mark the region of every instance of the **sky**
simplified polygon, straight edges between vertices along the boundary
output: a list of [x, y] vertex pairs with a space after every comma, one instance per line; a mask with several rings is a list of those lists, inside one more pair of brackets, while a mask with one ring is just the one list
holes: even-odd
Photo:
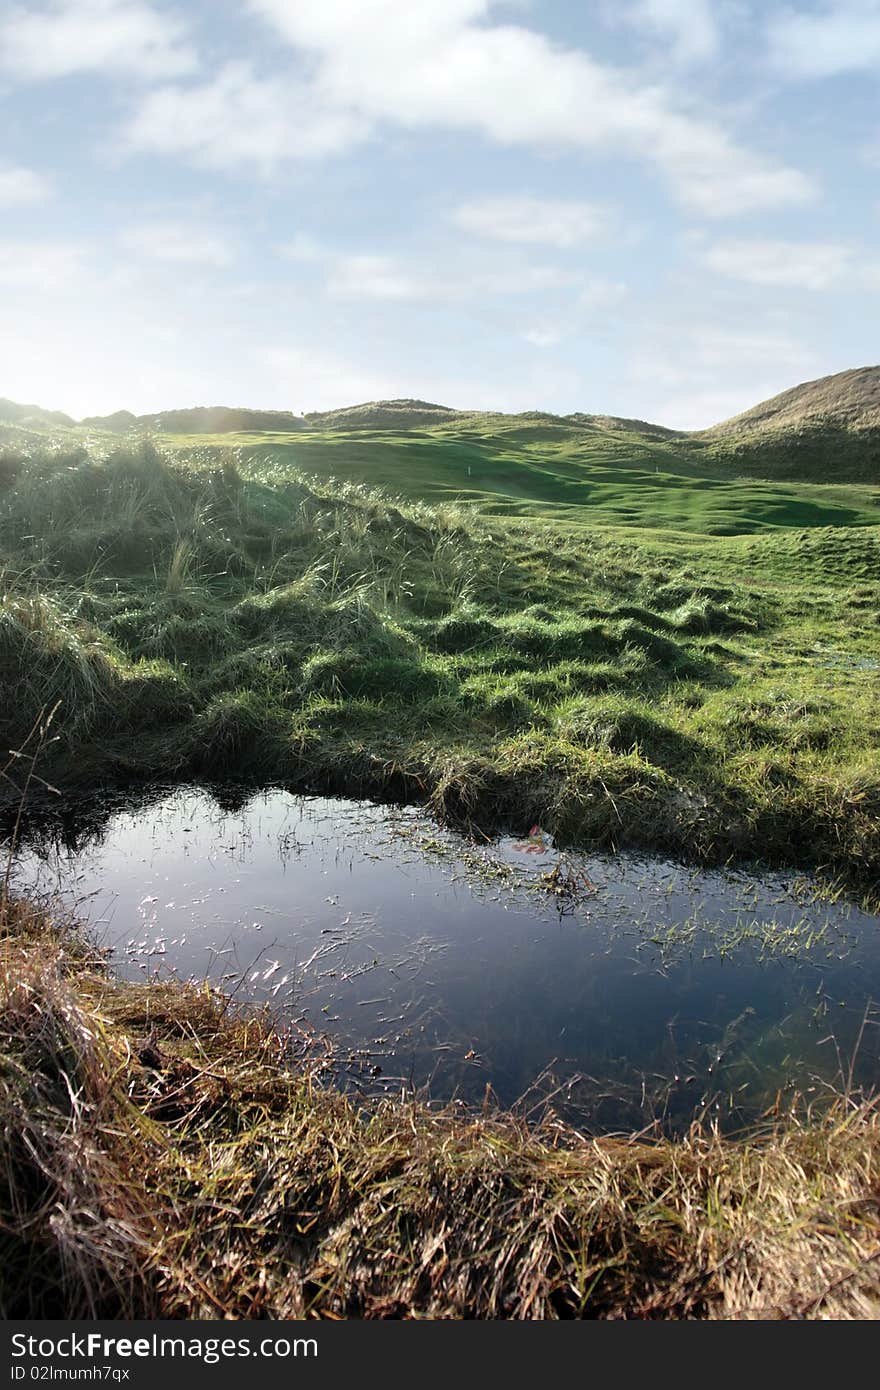
[[876, 361], [880, 297], [880, 0], [251, 0], [0, 0], [0, 395], [81, 415], [219, 404], [309, 412], [380, 398], [414, 397], [472, 409], [582, 411], [640, 417], [683, 429], [706, 427], [798, 382]]

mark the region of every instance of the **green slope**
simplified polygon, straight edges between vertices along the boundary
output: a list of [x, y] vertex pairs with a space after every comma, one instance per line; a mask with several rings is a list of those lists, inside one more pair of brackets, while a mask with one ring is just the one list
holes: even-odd
[[772, 424], [762, 429], [706, 435], [705, 440], [692, 441], [709, 467], [756, 478], [771, 478], [782, 481], [847, 482], [880, 485], [880, 427], [860, 428], [845, 424], [812, 420], [795, 425]]
[[[600, 525], [666, 529], [712, 535], [750, 534], [767, 528], [876, 525], [880, 520], [880, 487], [863, 484], [764, 481], [742, 477], [737, 463], [716, 449], [677, 438], [665, 439], [620, 429], [560, 422], [525, 422], [519, 417], [460, 418], [448, 423], [413, 429], [324, 429], [294, 434], [244, 434], [200, 437], [199, 449], [236, 448], [247, 468], [264, 477], [281, 477], [293, 468], [320, 479], [375, 485], [401, 497], [433, 503], [468, 502], [490, 516], [530, 516]], [[192, 448], [194, 441], [185, 435], [164, 436], [172, 448]]]
[[[308, 481], [283, 461], [241, 466], [213, 450], [163, 453], [145, 445], [96, 455], [48, 450], [5, 462], [0, 474], [0, 742], [8, 749], [30, 748], [41, 711], [58, 710], [39, 769], [55, 786], [232, 776], [312, 790], [426, 801], [448, 819], [509, 826], [545, 825], [553, 834], [606, 846], [626, 843], [715, 861], [755, 853], [776, 863], [809, 863], [876, 896], [880, 855], [877, 671], [880, 612], [880, 527], [756, 526], [751, 534], [714, 536], [665, 529], [646, 512], [641, 529], [599, 526], [550, 519], [479, 516], [474, 508], [395, 502], [360, 485]], [[700, 488], [679, 486], [671, 496], [700, 495]]]
[[[190, 410], [138, 418], [131, 430], [208, 464], [234, 449], [246, 472], [276, 480], [298, 470], [316, 478], [377, 486], [396, 496], [437, 504], [466, 502], [487, 515], [552, 519], [591, 525], [646, 528], [719, 536], [749, 535], [766, 529], [867, 526], [880, 522], [880, 430], [842, 420], [815, 417], [761, 416], [757, 428], [750, 416], [699, 435], [683, 435], [641, 422], [598, 416], [557, 417], [536, 412], [514, 416], [460, 412], [421, 402], [379, 402], [303, 418], [287, 429], [283, 413]], [[77, 425], [31, 406], [5, 409], [0, 400], [0, 446], [43, 448], [48, 438], [67, 448], [76, 443], [108, 452], [120, 445], [119, 416]], [[224, 428], [205, 434], [205, 425], [222, 415]], [[229, 428], [240, 419], [247, 428]]]

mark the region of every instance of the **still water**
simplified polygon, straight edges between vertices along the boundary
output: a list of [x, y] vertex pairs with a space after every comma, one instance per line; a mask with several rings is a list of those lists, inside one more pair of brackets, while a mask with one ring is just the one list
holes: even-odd
[[478, 847], [416, 811], [267, 791], [245, 800], [196, 788], [102, 806], [82, 802], [30, 825], [16, 868], [18, 889], [56, 895], [85, 918], [123, 976], [138, 979], [158, 974], [210, 980], [244, 1000], [269, 1003], [297, 1038], [333, 1055], [327, 1067], [345, 1087], [370, 1093], [418, 1090], [433, 1100], [478, 1103], [489, 1097], [535, 1117], [550, 1108], [595, 1131], [638, 1128], [655, 1121], [678, 1131], [700, 1113], [733, 1129], [794, 1093], [818, 1096], [830, 1085], [874, 1085], [880, 1076], [880, 920], [847, 905], [816, 902], [803, 880], [739, 872], [699, 872], [669, 862], [632, 856], [564, 855], [525, 834]]

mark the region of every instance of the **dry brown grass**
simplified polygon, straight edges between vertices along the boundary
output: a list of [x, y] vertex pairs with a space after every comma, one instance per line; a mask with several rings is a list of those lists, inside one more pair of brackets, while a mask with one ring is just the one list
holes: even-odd
[[880, 1124], [874, 1104], [840, 1097], [819, 1113], [776, 1116], [764, 1129], [733, 1141], [696, 1126], [684, 1140], [586, 1139], [549, 1120], [537, 1134], [507, 1115], [438, 1113], [418, 1104], [388, 1101], [363, 1108], [317, 1084], [316, 1073], [265, 1020], [237, 1012], [217, 994], [170, 984], [133, 986], [113, 982], [81, 940], [26, 906], [6, 905], [0, 918], [0, 1309], [5, 1316], [320, 1317], [543, 1318], [870, 1318], [880, 1315]]
[[812, 423], [830, 423], [862, 429], [876, 428], [880, 422], [880, 367], [870, 366], [849, 370], [797, 385], [754, 407], [703, 432], [707, 436], [718, 436], [770, 427], [774, 428], [797, 427]]

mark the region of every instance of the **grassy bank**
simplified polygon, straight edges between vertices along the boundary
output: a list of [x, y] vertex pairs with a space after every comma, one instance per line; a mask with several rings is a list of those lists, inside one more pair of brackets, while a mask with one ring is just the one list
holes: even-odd
[[183, 458], [144, 445], [97, 458], [80, 450], [4, 456], [0, 470], [0, 675], [7, 696], [0, 711], [0, 741], [20, 749], [42, 710], [59, 707], [42, 763], [45, 775], [67, 787], [125, 779], [227, 777], [422, 801], [444, 818], [520, 826], [539, 820], [560, 837], [604, 846], [640, 845], [716, 862], [737, 854], [811, 867], [868, 895], [876, 891], [880, 855], [879, 538], [876, 528], [778, 528], [730, 538], [479, 517], [470, 509], [398, 503], [358, 486], [315, 482], [265, 460], [257, 468], [210, 450]]
[[866, 1318], [880, 1314], [880, 1126], [875, 1106], [842, 1097], [809, 1115], [791, 1111], [746, 1137], [725, 1140], [696, 1126], [684, 1141], [582, 1138], [550, 1119], [534, 1134], [510, 1116], [435, 1112], [410, 1101], [358, 1106], [318, 1084], [318, 1065], [262, 1020], [235, 1012], [221, 996], [173, 984], [139, 986], [113, 982], [83, 939], [26, 904], [4, 904], [0, 914], [0, 1310], [4, 1317], [119, 1317]]
[[[685, 439], [630, 428], [575, 424], [548, 417], [488, 417], [403, 429], [392, 425], [351, 428], [334, 422], [310, 432], [203, 436], [202, 448], [239, 448], [247, 461], [258, 469], [268, 457], [277, 471], [302, 470], [319, 479], [361, 483], [366, 479], [396, 495], [436, 505], [465, 501], [487, 516], [531, 517], [601, 526], [672, 529], [700, 535], [736, 536], [779, 527], [877, 525], [877, 446], [845, 431], [773, 434], [745, 443], [737, 438]], [[169, 448], [192, 448], [192, 437], [168, 435]]]

